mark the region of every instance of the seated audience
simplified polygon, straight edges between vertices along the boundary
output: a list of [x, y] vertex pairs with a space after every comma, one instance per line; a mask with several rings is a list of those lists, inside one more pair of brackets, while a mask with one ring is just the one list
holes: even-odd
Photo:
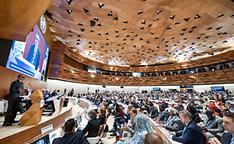
[[226, 132], [222, 135], [221, 142], [216, 138], [214, 138], [210, 139], [210, 144], [234, 144], [234, 113], [229, 111], [225, 111], [227, 112], [224, 112], [224, 117], [222, 118], [223, 122], [222, 124], [224, 128], [227, 132]]
[[121, 131], [126, 131], [131, 133], [131, 135], [134, 135], [135, 131], [134, 132], [135, 126], [135, 118], [138, 114], [138, 111], [134, 108], [132, 108], [128, 110], [130, 115], [130, 126], [125, 126], [124, 128], [120, 128]]
[[[123, 123], [124, 125], [125, 121], [126, 123], [125, 114], [121, 105], [117, 104], [116, 108], [115, 117], [115, 118], [113, 126], [113, 134], [110, 135], [112, 136], [116, 136], [117, 134], [116, 132], [118, 127], [119, 129]], [[119, 133], [120, 136], [122, 133]]]
[[174, 131], [179, 131], [183, 129], [184, 127], [184, 125], [181, 121], [178, 115], [177, 114], [177, 110], [175, 109], [170, 109], [169, 114], [170, 115], [168, 119], [166, 125], [165, 123], [165, 127], [167, 130]]
[[205, 138], [202, 132], [195, 122], [193, 120], [192, 122], [192, 117], [191, 113], [187, 110], [186, 110], [179, 112], [179, 115], [182, 122], [183, 124], [184, 122], [185, 126], [182, 132], [178, 133], [172, 137], [172, 139], [178, 142], [185, 144], [204, 144]]
[[159, 107], [160, 113], [158, 118], [157, 119], [158, 121], [162, 123], [166, 123], [168, 119], [169, 116], [168, 111], [166, 108], [165, 109], [163, 105], [160, 105]]
[[199, 115], [199, 111], [196, 107], [195, 103], [194, 102], [192, 102], [190, 103], [189, 104], [187, 107], [187, 110], [191, 113], [192, 117], [192, 119], [194, 122], [199, 123], [202, 121]]
[[164, 144], [164, 143], [161, 137], [155, 133], [153, 132], [149, 132], [151, 133], [147, 133], [145, 136], [145, 139], [144, 144]]
[[52, 144], [89, 144], [83, 132], [79, 130], [75, 131], [76, 125], [77, 125], [75, 120], [73, 119], [69, 119], [69, 120], [65, 122], [64, 131], [65, 133], [63, 137], [58, 138], [54, 139]]
[[154, 119], [154, 118], [158, 117], [159, 113], [157, 108], [152, 101], [151, 103], [150, 101], [149, 115], [150, 117]]
[[219, 136], [217, 135], [221, 133], [225, 130], [224, 129], [222, 126], [222, 119], [220, 117], [216, 116], [214, 110], [212, 109], [208, 109], [205, 114], [206, 114], [206, 118], [205, 118], [203, 127], [202, 127], [204, 131], [205, 131], [208, 138], [211, 138], [216, 136], [217, 137]]
[[147, 117], [141, 114], [138, 114], [135, 118], [134, 120], [135, 122], [134, 135], [132, 137], [128, 138], [127, 138], [123, 141], [118, 141], [117, 144], [144, 144], [144, 139], [146, 134], [150, 132], [154, 132], [153, 128], [151, 126]]
[[88, 122], [88, 123], [84, 129], [83, 130], [84, 133], [87, 134], [87, 137], [96, 137], [98, 136], [98, 132], [100, 127], [100, 123], [98, 119], [97, 118], [97, 114], [95, 110], [90, 110], [88, 113], [88, 115], [90, 119]]
[[98, 119], [100, 123], [100, 125], [102, 125], [106, 124], [106, 117], [107, 119], [106, 115], [106, 111], [105, 107], [101, 107], [99, 110]]

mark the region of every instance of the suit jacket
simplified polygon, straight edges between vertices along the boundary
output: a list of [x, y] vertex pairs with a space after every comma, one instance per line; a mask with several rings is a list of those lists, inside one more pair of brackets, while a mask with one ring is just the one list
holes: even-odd
[[225, 132], [221, 138], [221, 143], [224, 144], [230, 144], [232, 138], [232, 134], [228, 132]]
[[86, 126], [83, 130], [83, 131], [85, 134], [88, 133], [87, 137], [95, 137], [99, 134], [98, 133], [100, 126], [100, 121], [96, 118], [94, 119], [89, 120], [87, 125]]
[[183, 130], [183, 132], [173, 136], [172, 139], [178, 142], [185, 144], [204, 144], [205, 142], [205, 137], [200, 129], [194, 121], [192, 121], [185, 126], [185, 130]]
[[15, 80], [17, 81], [13, 81], [11, 84], [10, 89], [10, 96], [9, 94], [10, 98], [15, 98], [20, 96], [21, 94], [20, 89], [24, 89], [24, 87], [23, 82], [20, 82], [19, 80]]
[[209, 131], [207, 132], [211, 132], [213, 134], [221, 133], [225, 130], [224, 129], [222, 126], [222, 119], [219, 117], [217, 117], [213, 120], [207, 120], [209, 119], [205, 120], [204, 124], [205, 123], [204, 127]]
[[52, 144], [89, 144], [89, 143], [86, 138], [83, 132], [79, 130], [78, 131], [69, 133], [65, 133], [63, 137], [58, 138], [54, 139]]
[[167, 122], [169, 115], [167, 110], [165, 110], [158, 116], [160, 117], [160, 121], [164, 122], [165, 124]]
[[154, 118], [158, 117], [159, 113], [157, 107], [153, 106], [152, 108], [151, 106], [149, 113], [150, 113], [150, 117], [153, 118]]
[[168, 130], [173, 131], [179, 131], [183, 129], [184, 128], [184, 124], [181, 122], [180, 118], [176, 115], [172, 117], [171, 116], [169, 117], [167, 123], [166, 122], [166, 127], [164, 127]]
[[39, 47], [36, 53], [36, 55], [33, 61], [33, 57], [34, 53], [35, 45], [32, 45], [30, 48], [29, 52], [26, 59], [28, 60], [26, 61], [28, 61], [34, 65], [36, 70], [37, 70], [37, 69], [39, 66], [40, 56], [40, 52]]

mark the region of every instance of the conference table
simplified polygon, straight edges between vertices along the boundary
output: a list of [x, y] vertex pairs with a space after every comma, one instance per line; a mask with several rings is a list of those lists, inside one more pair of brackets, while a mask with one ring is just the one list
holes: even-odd
[[163, 139], [164, 143], [169, 144], [182, 144], [178, 142], [177, 142], [173, 140], [172, 139], [172, 134], [171, 132], [167, 130], [159, 124], [154, 121], [153, 119], [146, 115], [145, 115], [149, 120], [151, 125], [152, 125], [156, 133]]
[[[171, 132], [167, 130], [159, 124], [154, 121], [153, 119], [146, 115], [142, 113], [144, 115], [148, 118], [150, 123], [154, 129], [157, 134], [162, 138], [165, 144], [183, 144], [178, 142], [177, 142], [173, 140], [172, 141], [172, 136]], [[120, 104], [125, 108], [126, 111], [127, 105], [120, 102], [117, 103]]]

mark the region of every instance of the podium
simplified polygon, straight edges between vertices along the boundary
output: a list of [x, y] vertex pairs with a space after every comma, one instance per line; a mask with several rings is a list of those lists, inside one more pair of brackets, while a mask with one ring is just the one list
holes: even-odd
[[36, 125], [41, 121], [42, 113], [42, 112], [40, 108], [40, 102], [43, 97], [43, 95], [41, 91], [39, 90], [35, 90], [30, 97], [31, 101], [32, 101], [32, 105], [23, 115], [20, 120], [20, 125], [23, 126], [29, 126]]

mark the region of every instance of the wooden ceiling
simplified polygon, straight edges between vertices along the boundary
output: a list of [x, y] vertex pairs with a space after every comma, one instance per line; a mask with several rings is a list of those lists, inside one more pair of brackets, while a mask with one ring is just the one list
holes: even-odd
[[[50, 66], [49, 73], [49, 78], [76, 82], [89, 84], [108, 85], [131, 86], [141, 86], [170, 85], [175, 85], [198, 84], [211, 84], [234, 83], [234, 69], [232, 68], [221, 70], [211, 71], [207, 72], [186, 74], [174, 75], [166, 76], [168, 75], [154, 76], [137, 77], [129, 76], [119, 76], [100, 74], [91, 73], [84, 70], [82, 64], [75, 62], [81, 60], [75, 54], [71, 55], [72, 53], [67, 52], [68, 48], [64, 49], [62, 44], [59, 42], [55, 42], [53, 46], [51, 58], [49, 68]], [[195, 66], [207, 65], [227, 60], [231, 60], [234, 56], [234, 51], [229, 52], [208, 58], [197, 60], [193, 62], [188, 63], [184, 63], [181, 68], [191, 67]], [[154, 66], [150, 67], [150, 66], [142, 68], [130, 69], [133, 71], [146, 72], [153, 71], [157, 70], [158, 71], [179, 69], [180, 67], [176, 65], [175, 66], [171, 65], [164, 65], [160, 66]], [[126, 71], [131, 70], [125, 67], [119, 68], [121, 67], [112, 67], [117, 71]], [[66, 56], [75, 57], [75, 59], [70, 59], [66, 61]]]
[[34, 26], [39, 20], [41, 16], [48, 8], [51, 3], [52, 0], [4, 0], [0, 0], [0, 38], [17, 40], [25, 41], [27, 34], [32, 30]]
[[55, 41], [60, 41], [72, 49], [75, 55], [80, 55], [90, 60], [112, 66], [114, 65], [123, 67], [162, 64], [172, 64], [195, 60], [220, 54], [234, 49], [234, 5], [233, 1], [229, 0], [202, 0], [191, 1], [187, 0], [97, 0], [53, 0], [52, 4], [46, 13], [47, 19], [49, 22], [49, 27], [52, 32], [52, 36]]

